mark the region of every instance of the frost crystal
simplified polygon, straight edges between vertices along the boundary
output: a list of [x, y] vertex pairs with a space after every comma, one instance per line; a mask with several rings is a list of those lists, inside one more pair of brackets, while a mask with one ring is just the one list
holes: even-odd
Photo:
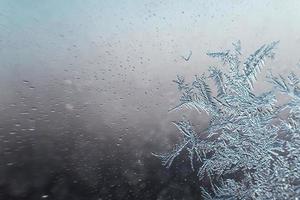
[[[205, 111], [210, 117], [209, 127], [198, 134], [188, 120], [173, 122], [181, 134], [181, 142], [174, 147], [170, 152], [162, 154], [153, 154], [162, 160], [163, 165], [169, 168], [175, 159], [183, 150], [187, 150], [192, 170], [197, 170], [197, 174], [200, 179], [208, 177], [211, 183], [211, 188], [202, 188], [202, 195], [204, 199], [228, 199], [232, 200], [249, 199], [297, 199], [300, 195], [300, 92], [299, 79], [293, 71], [286, 77], [281, 75], [275, 76], [270, 71], [266, 78], [274, 87], [270, 90], [260, 94], [253, 94], [253, 84], [257, 79], [257, 75], [265, 64], [265, 60], [274, 57], [274, 50], [279, 42], [274, 42], [262, 46], [251, 55], [243, 63], [241, 59], [241, 46], [240, 41], [233, 44], [234, 50], [228, 50], [221, 52], [207, 53], [208, 56], [219, 59], [225, 65], [229, 67], [229, 72], [224, 72], [214, 66], [208, 69], [209, 75], [204, 74], [196, 76], [192, 83], [186, 83], [184, 78], [178, 75], [175, 81], [181, 94], [180, 103], [172, 111], [183, 107], [195, 109], [200, 112]], [[277, 93], [289, 96], [288, 101], [282, 104], [277, 103]], [[217, 94], [213, 95], [206, 79], [210, 79], [214, 81]]]

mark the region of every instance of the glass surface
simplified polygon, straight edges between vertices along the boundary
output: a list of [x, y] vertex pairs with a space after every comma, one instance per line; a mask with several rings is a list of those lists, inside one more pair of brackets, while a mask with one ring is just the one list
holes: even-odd
[[[240, 40], [247, 57], [264, 43], [280, 40], [275, 60], [268, 62], [267, 68], [272, 67], [274, 73], [286, 73], [300, 61], [300, 1], [258, 0], [253, 1], [231, 0], [218, 1], [188, 0], [13, 0], [0, 0], [0, 200], [34, 200], [38, 199], [69, 200], [186, 200], [202, 199], [200, 186], [208, 186], [207, 182], [200, 182], [196, 170], [192, 172], [186, 151], [176, 159], [168, 170], [164, 167], [159, 159], [152, 154], [166, 152], [172, 148], [178, 140], [178, 130], [171, 122], [185, 117], [191, 120], [196, 128], [200, 130], [208, 127], [209, 117], [204, 113], [200, 114], [194, 110], [186, 110], [168, 111], [179, 103], [180, 94], [173, 80], [180, 74], [191, 82], [196, 74], [200, 75], [217, 62], [205, 54], [210, 51], [224, 50], [231, 47], [233, 42]], [[260, 92], [269, 86], [262, 81], [255, 85], [255, 91]], [[264, 78], [265, 70], [258, 76]]]

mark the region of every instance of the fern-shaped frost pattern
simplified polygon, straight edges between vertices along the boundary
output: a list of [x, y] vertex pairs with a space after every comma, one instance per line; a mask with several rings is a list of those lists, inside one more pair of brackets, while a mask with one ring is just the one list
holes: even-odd
[[[154, 155], [160, 158], [166, 167], [170, 167], [175, 159], [183, 150], [187, 150], [192, 170], [196, 169], [199, 180], [208, 177], [211, 182], [211, 188], [202, 188], [202, 195], [204, 199], [230, 199], [234, 200], [247, 199], [298, 199], [300, 195], [300, 88], [299, 84], [300, 80], [295, 73], [291, 72], [288, 76], [274, 75], [270, 71], [267, 76], [267, 81], [273, 85], [273, 89], [257, 95], [253, 91], [254, 84], [257, 79], [257, 75], [265, 64], [266, 59], [275, 57], [274, 51], [278, 42], [263, 45], [259, 48], [244, 61], [241, 61], [242, 50], [240, 41], [233, 43], [234, 50], [206, 53], [210, 57], [219, 59], [223, 65], [229, 67], [228, 73], [217, 67], [209, 67], [208, 74], [197, 75], [191, 84], [185, 82], [184, 78], [179, 75], [175, 81], [181, 94], [179, 105], [171, 110], [190, 108], [205, 112], [211, 117], [208, 128], [199, 132], [195, 130], [190, 122], [186, 120], [173, 122], [181, 134], [181, 141], [168, 153]], [[289, 101], [279, 105], [276, 96], [278, 92], [289, 97]], [[208, 84], [207, 79], [212, 79], [215, 85], [214, 89]], [[213, 89], [217, 91], [216, 95], [211, 94]], [[281, 115], [284, 111], [288, 115]]]

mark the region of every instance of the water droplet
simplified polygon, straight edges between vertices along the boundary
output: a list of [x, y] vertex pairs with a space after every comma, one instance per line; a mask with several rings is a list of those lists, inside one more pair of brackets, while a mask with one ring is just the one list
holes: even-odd
[[36, 111], [37, 109], [37, 107], [32, 107], [31, 109], [32, 111]]

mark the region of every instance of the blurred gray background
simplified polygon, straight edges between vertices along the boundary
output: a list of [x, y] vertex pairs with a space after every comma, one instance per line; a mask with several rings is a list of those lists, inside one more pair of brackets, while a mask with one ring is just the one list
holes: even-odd
[[[280, 40], [275, 60], [267, 62], [266, 68], [272, 68], [274, 72], [284, 74], [292, 70], [297, 72], [300, 55], [300, 0], [255, 0], [251, 1], [233, 0], [185, 0], [178, 1], [164, 0], [0, 0], [0, 190], [0, 200], [25, 199], [86, 199], [90, 200], [119, 199], [200, 199], [200, 183], [185, 161], [184, 156], [177, 159], [174, 166], [169, 170], [164, 169], [159, 161], [150, 152], [162, 152], [170, 149], [177, 139], [177, 131], [170, 122], [182, 118], [183, 114], [190, 117], [198, 129], [207, 125], [207, 117], [185, 109], [174, 112], [167, 112], [179, 102], [179, 94], [172, 80], [176, 78], [177, 74], [185, 76], [187, 80], [192, 80], [195, 74], [201, 74], [210, 66], [219, 64], [204, 54], [208, 51], [224, 50], [232, 47], [231, 43], [241, 39], [244, 58], [248, 56], [264, 43]], [[256, 92], [262, 92], [268, 85], [262, 82], [255, 85]], [[187, 56], [191, 50], [193, 54], [188, 62], [180, 57]], [[265, 69], [259, 77], [263, 81]]]

